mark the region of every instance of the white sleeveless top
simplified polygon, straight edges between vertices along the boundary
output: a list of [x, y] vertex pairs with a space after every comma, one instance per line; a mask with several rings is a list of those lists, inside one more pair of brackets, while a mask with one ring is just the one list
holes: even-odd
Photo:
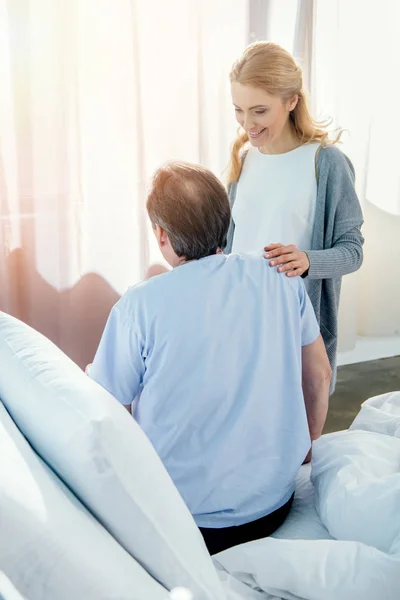
[[264, 246], [272, 243], [295, 244], [300, 251], [310, 250], [315, 217], [317, 190], [315, 167], [315, 156], [319, 143], [306, 144], [286, 154], [266, 155], [253, 147], [248, 151], [238, 183], [236, 198], [232, 212], [232, 217], [235, 225], [232, 252], [237, 253], [261, 252]]

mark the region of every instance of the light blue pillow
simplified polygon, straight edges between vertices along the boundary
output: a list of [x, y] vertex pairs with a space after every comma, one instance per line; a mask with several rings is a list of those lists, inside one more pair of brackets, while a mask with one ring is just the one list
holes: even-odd
[[88, 377], [50, 341], [23, 323], [0, 312], [0, 396], [18, 426], [38, 453], [126, 550], [159, 582], [168, 590], [183, 585], [193, 593], [195, 600], [218, 600], [224, 598], [224, 593], [200, 532], [149, 440], [124, 408], [106, 391]]
[[5, 574], [4, 571], [0, 571], [0, 600], [27, 600], [27, 598], [24, 599], [16, 589], [12, 583]]
[[43, 461], [39, 458], [18, 429], [0, 401], [0, 566], [7, 578], [0, 578], [3, 589], [0, 593], [9, 600], [19, 597], [16, 590], [30, 600], [97, 600], [104, 599], [127, 600], [148, 598], [160, 600], [167, 600], [168, 592], [158, 583], [133, 559], [75, 497]]

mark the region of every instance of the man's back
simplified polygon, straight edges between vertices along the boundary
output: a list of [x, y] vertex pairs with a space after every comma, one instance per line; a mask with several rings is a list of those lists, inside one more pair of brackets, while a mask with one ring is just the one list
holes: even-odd
[[[255, 520], [282, 506], [293, 493], [296, 474], [309, 449], [310, 440], [302, 391], [301, 346], [314, 342], [320, 332], [301, 280], [280, 275], [262, 258], [218, 254], [196, 261], [189, 262], [169, 272], [130, 289], [113, 310], [93, 365], [92, 376], [125, 404], [129, 404], [140, 388], [141, 394], [135, 405], [134, 416], [150, 439], [200, 527], [227, 527]], [[111, 357], [106, 340], [122, 339]]]

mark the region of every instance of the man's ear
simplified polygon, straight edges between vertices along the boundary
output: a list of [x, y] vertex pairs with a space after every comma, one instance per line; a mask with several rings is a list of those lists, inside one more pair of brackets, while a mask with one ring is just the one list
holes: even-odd
[[165, 246], [168, 242], [168, 236], [166, 232], [162, 227], [155, 223], [154, 228], [154, 232], [158, 243], [160, 247], [161, 248]]

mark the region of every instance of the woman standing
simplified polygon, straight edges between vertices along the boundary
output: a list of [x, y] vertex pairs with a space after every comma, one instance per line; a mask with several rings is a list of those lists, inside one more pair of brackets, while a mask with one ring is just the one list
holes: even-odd
[[246, 253], [259, 251], [264, 247], [271, 266], [287, 277], [299, 276], [303, 277], [319, 323], [333, 372], [331, 391], [335, 386], [338, 325], [338, 309], [342, 276], [360, 269], [363, 259], [362, 212], [354, 187], [354, 169], [349, 159], [329, 140], [328, 135], [312, 118], [308, 110], [301, 71], [290, 54], [278, 45], [268, 42], [260, 42], [250, 45], [234, 65], [230, 75], [233, 102], [240, 129], [232, 148], [228, 178], [232, 217], [226, 252]]

